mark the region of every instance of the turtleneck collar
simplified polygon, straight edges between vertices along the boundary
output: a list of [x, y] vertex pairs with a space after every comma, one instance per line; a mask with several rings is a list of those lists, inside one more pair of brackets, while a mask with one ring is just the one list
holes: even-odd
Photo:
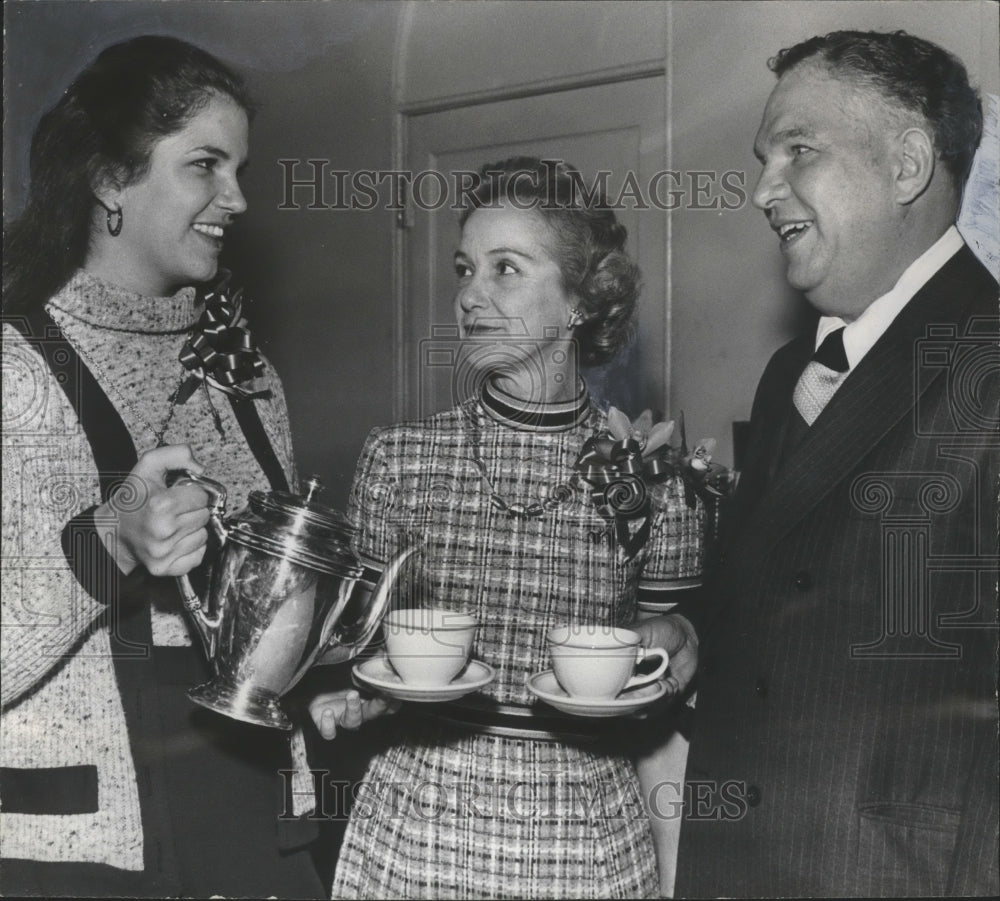
[[550, 432], [566, 431], [584, 422], [590, 414], [590, 400], [584, 383], [579, 383], [577, 396], [571, 400], [551, 403], [525, 401], [504, 392], [490, 379], [484, 379], [480, 397], [481, 403], [487, 415], [492, 419], [504, 425], [520, 430]]
[[48, 303], [53, 307], [92, 326], [119, 331], [151, 334], [160, 333], [182, 333], [187, 331], [198, 321], [203, 305], [197, 300], [195, 288], [188, 287], [171, 296], [163, 297], [145, 296], [105, 282], [82, 269], [76, 272], [62, 289]]

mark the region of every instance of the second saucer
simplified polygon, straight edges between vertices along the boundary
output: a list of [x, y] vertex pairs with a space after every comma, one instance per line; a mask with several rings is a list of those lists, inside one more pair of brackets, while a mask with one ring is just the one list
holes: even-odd
[[528, 677], [525, 685], [532, 694], [559, 710], [572, 715], [592, 717], [610, 717], [631, 714], [648, 706], [665, 694], [667, 690], [666, 684], [660, 681], [624, 691], [615, 698], [588, 698], [571, 696], [560, 686], [552, 670], [547, 670]]

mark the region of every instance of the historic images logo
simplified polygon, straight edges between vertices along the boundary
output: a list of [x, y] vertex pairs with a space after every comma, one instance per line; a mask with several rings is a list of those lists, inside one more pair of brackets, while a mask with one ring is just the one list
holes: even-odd
[[[865, 642], [851, 645], [851, 658], [961, 658], [963, 649], [957, 638], [971, 629], [996, 630], [995, 586], [997, 578], [995, 484], [987, 484], [1000, 464], [1000, 338], [996, 319], [972, 319], [963, 335], [952, 325], [930, 325], [914, 346], [913, 434], [934, 449], [937, 467], [907, 471], [870, 471], [859, 476], [851, 486], [851, 500], [859, 514], [879, 517], [881, 532], [881, 590], [880, 633]], [[935, 552], [938, 530], [965, 535], [967, 546], [951, 553]], [[940, 390], [945, 392], [946, 402], [940, 402]]]
[[[460, 211], [472, 206], [472, 195], [481, 177], [473, 170], [456, 170], [452, 172], [360, 169], [351, 171], [331, 168], [329, 159], [278, 159], [283, 181], [282, 199], [278, 210], [344, 210], [367, 211], [381, 209], [402, 212], [410, 202], [415, 208], [427, 211], [445, 209]], [[589, 181], [580, 173], [571, 173], [570, 197], [559, 201], [553, 196], [537, 201], [524, 201], [512, 196], [506, 201], [519, 208], [551, 205], [554, 209], [564, 204], [589, 206], [601, 197], [610, 209], [731, 211], [742, 208], [747, 202], [746, 173], [738, 170], [717, 171], [711, 170], [660, 170], [643, 180], [633, 171], [626, 171], [619, 186], [612, 171], [600, 170]], [[537, 181], [538, 173], [524, 171], [508, 177], [512, 189], [520, 180]], [[561, 161], [544, 159], [543, 164], [555, 170]], [[499, 180], [501, 172], [487, 172], [485, 177]], [[494, 191], [492, 196], [504, 196], [504, 192]]]

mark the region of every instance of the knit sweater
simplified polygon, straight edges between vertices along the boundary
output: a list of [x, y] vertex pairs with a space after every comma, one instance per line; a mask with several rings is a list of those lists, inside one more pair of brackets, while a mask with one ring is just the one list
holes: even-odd
[[[95, 813], [47, 815], [0, 812], [0, 856], [40, 860], [100, 862], [131, 871], [143, 868], [143, 840], [137, 781], [106, 628], [99, 620], [105, 604], [87, 594], [72, 574], [59, 540], [67, 521], [100, 501], [98, 475], [90, 446], [73, 409], [45, 363], [15, 330], [5, 325], [3, 397], [2, 653], [0, 660], [3, 705], [0, 761], [4, 767], [31, 768], [97, 765], [99, 809]], [[203, 311], [191, 288], [167, 298], [145, 297], [110, 286], [81, 270], [46, 306], [120, 415], [140, 455], [156, 446], [155, 434], [169, 417], [170, 397], [184, 374], [178, 355], [188, 332]], [[268, 486], [223, 393], [205, 385], [173, 411], [164, 437], [168, 444], [189, 444], [196, 460], [229, 488], [229, 509], [240, 509], [251, 490]], [[260, 417], [290, 482], [294, 481], [292, 450], [283, 393], [276, 373], [268, 366], [259, 386], [270, 388], [273, 399], [255, 401]], [[155, 645], [190, 645], [191, 635], [179, 609], [150, 609]], [[220, 418], [224, 436], [213, 425], [213, 408]]]

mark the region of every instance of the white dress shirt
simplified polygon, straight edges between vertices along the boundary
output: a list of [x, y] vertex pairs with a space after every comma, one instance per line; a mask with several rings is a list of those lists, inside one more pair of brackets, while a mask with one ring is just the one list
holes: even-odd
[[838, 328], [844, 327], [844, 348], [849, 366], [852, 371], [915, 294], [926, 284], [963, 245], [963, 240], [957, 228], [953, 225], [929, 248], [908, 267], [891, 290], [877, 299], [858, 317], [849, 324], [839, 317], [821, 317], [818, 323], [815, 344], [817, 349], [828, 334]]

